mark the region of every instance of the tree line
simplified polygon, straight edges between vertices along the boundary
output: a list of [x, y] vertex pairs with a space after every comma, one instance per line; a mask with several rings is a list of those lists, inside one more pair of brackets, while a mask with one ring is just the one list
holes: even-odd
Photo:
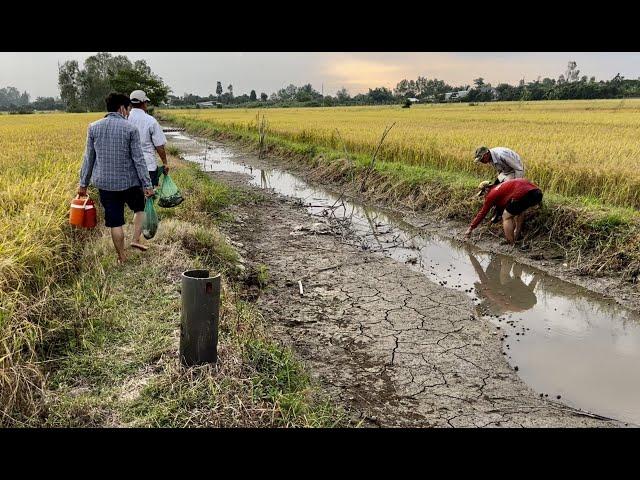
[[[498, 84], [491, 93], [482, 85], [483, 79], [476, 79], [476, 88], [469, 89], [469, 94], [463, 100], [468, 101], [525, 101], [548, 100], [591, 99], [604, 99], [640, 97], [640, 79], [626, 79], [619, 73], [609, 80], [596, 81], [594, 76], [581, 75], [575, 61], [570, 61], [568, 65], [566, 71], [557, 78], [545, 78], [527, 82], [523, 79], [516, 86], [505, 83]], [[480, 80], [481, 88], [477, 85]]]
[[167, 105], [171, 107], [177, 107], [181, 108], [190, 107], [198, 108], [198, 103], [207, 102], [216, 102], [220, 108], [239, 106], [244, 108], [261, 107], [316, 107], [325, 106], [387, 104], [398, 103], [398, 97], [386, 87], [371, 89], [366, 93], [351, 96], [345, 88], [340, 89], [335, 95], [324, 95], [312, 87], [311, 83], [300, 86], [291, 84], [269, 95], [263, 91], [259, 97], [254, 89], [247, 95], [233, 96], [230, 92], [219, 95], [210, 94], [202, 97], [192, 93], [186, 93], [182, 96], [169, 95]]
[[[640, 97], [640, 79], [626, 79], [619, 74], [609, 80], [597, 80], [592, 76], [581, 75], [575, 61], [569, 62], [565, 71], [556, 78], [545, 78], [527, 82], [523, 79], [516, 85], [501, 83], [494, 87], [484, 81], [481, 77], [473, 80], [473, 85], [453, 86], [440, 79], [418, 76], [416, 80], [402, 79], [393, 90], [381, 86], [353, 96], [343, 87], [333, 95], [324, 95], [309, 84], [298, 86], [291, 84], [270, 94], [251, 90], [249, 94], [235, 95], [231, 83], [224, 87], [221, 81], [216, 82], [215, 92], [203, 97], [189, 92], [179, 96], [169, 94], [171, 90], [158, 75], [154, 73], [144, 60], [132, 61], [123, 55], [114, 56], [105, 52], [87, 57], [82, 66], [75, 60], [66, 61], [58, 67], [59, 98], [38, 97], [32, 102], [27, 91], [21, 92], [15, 87], [0, 88], [0, 111], [8, 111], [12, 113], [29, 113], [35, 110], [65, 110], [71, 112], [104, 111], [104, 97], [111, 91], [129, 92], [138, 89], [145, 90], [153, 105], [180, 108], [198, 108], [198, 103], [211, 102], [222, 108], [239, 107], [305, 107], [394, 104], [415, 101], [439, 103], [447, 101], [474, 102], [537, 100], [594, 99]], [[464, 95], [455, 98], [446, 94], [464, 91]]]
[[[292, 84], [269, 95], [261, 93], [259, 101], [253, 89], [250, 95], [233, 96], [230, 84], [228, 93], [201, 97], [187, 92], [181, 97], [169, 96], [167, 105], [179, 107], [196, 107], [198, 102], [215, 101], [222, 107], [231, 107], [240, 105], [244, 108], [257, 107], [273, 107], [373, 105], [405, 103], [410, 98], [423, 102], [439, 103], [447, 101], [462, 102], [519, 101], [585, 99], [596, 99], [640, 97], [640, 79], [626, 79], [619, 74], [609, 80], [596, 81], [595, 77], [580, 76], [580, 72], [575, 61], [570, 61], [565, 71], [556, 78], [546, 78], [527, 82], [523, 79], [516, 85], [501, 83], [494, 87], [481, 77], [473, 80], [473, 85], [451, 85], [440, 79], [419, 76], [416, 80], [402, 79], [392, 91], [384, 86], [368, 90], [368, 92], [351, 96], [345, 88], [340, 89], [335, 95], [323, 95], [308, 84], [299, 87]], [[447, 99], [447, 93], [465, 91], [465, 96]], [[221, 82], [217, 82], [219, 91]]]
[[154, 105], [161, 105], [166, 103], [170, 89], [159, 76], [152, 72], [145, 60], [132, 61], [124, 55], [113, 56], [109, 53], [101, 52], [86, 59], [81, 67], [76, 60], [67, 61], [58, 66], [58, 85], [60, 94], [59, 98], [47, 97], [39, 97], [30, 103], [30, 96], [26, 91], [21, 94], [15, 87], [0, 88], [0, 110], [16, 113], [30, 113], [36, 110], [64, 110], [71, 112], [105, 111], [104, 99], [111, 91], [128, 92], [138, 89], [143, 89]]
[[107, 52], [102, 52], [85, 59], [82, 69], [76, 60], [65, 61], [58, 69], [58, 81], [61, 100], [65, 103], [67, 111], [75, 112], [98, 111], [104, 110], [104, 99], [110, 92], [115, 91], [128, 93], [137, 89], [143, 89], [153, 105], [160, 105], [166, 102], [170, 89], [159, 76], [152, 72], [144, 59], [133, 62], [123, 55], [113, 56]]
[[25, 91], [21, 93], [16, 87], [9, 86], [0, 89], [0, 111], [7, 111], [11, 113], [29, 113], [35, 110], [62, 110], [66, 107], [61, 100], [50, 97], [38, 97], [32, 102], [29, 93]]

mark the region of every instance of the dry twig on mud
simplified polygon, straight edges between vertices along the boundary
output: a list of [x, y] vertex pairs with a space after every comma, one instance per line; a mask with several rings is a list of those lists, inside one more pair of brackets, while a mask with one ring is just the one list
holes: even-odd
[[366, 172], [361, 185], [360, 191], [363, 192], [365, 191], [365, 187], [366, 181], [369, 175], [374, 167], [375, 161], [381, 147], [387, 135], [396, 123], [395, 121], [394, 123], [386, 127], [383, 133], [375, 151], [372, 157], [371, 162]]
[[[301, 277], [300, 278], [299, 282], [306, 280], [319, 273], [320, 273], [332, 270], [337, 269], [343, 266], [343, 264], [337, 264], [315, 270]], [[369, 260], [365, 260], [361, 262], [353, 263], [349, 264], [350, 267], [358, 266], [359, 265], [369, 263]]]
[[[342, 187], [340, 192], [334, 204], [329, 208], [334, 208], [340, 202], [342, 207], [345, 208], [346, 213], [346, 208], [344, 204], [345, 192], [349, 183], [345, 183]], [[342, 143], [345, 155], [345, 159], [351, 164], [351, 160], [347, 150], [346, 145], [340, 134], [339, 129], [335, 129], [336, 132]], [[352, 175], [351, 181], [353, 181], [353, 173]]]

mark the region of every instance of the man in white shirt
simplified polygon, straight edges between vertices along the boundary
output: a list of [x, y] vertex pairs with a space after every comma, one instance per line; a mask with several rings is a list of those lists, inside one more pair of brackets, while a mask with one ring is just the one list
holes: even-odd
[[506, 180], [510, 180], [516, 178], [524, 178], [524, 167], [521, 159], [519, 155], [511, 149], [503, 147], [495, 147], [490, 149], [484, 146], [482, 146], [476, 149], [474, 159], [476, 162], [485, 164], [490, 163], [498, 173], [498, 178], [496, 183], [501, 183]]
[[[494, 169], [499, 173], [493, 184], [498, 184], [510, 180], [518, 178], [524, 178], [524, 167], [520, 156], [514, 151], [505, 147], [495, 147], [490, 149], [485, 146], [481, 146], [476, 149], [474, 159], [475, 162], [484, 164], [491, 163]], [[491, 222], [496, 223], [500, 221], [502, 214], [502, 210], [496, 206]]]
[[165, 175], [169, 170], [165, 148], [166, 138], [159, 124], [155, 118], [147, 113], [149, 99], [143, 90], [134, 90], [130, 95], [132, 109], [129, 115], [128, 120], [136, 126], [139, 132], [142, 150], [154, 188], [159, 186], [159, 178], [158, 165], [156, 159], [156, 151], [160, 157], [163, 165]]

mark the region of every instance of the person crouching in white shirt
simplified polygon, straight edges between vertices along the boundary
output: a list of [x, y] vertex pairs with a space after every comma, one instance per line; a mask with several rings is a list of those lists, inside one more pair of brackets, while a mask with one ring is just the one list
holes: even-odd
[[[515, 151], [505, 147], [495, 147], [490, 149], [485, 146], [481, 146], [476, 149], [474, 159], [475, 163], [491, 164], [498, 174], [497, 178], [493, 182], [494, 185], [518, 178], [524, 178], [524, 166], [520, 157]], [[501, 208], [496, 207], [491, 222], [496, 223], [500, 221], [502, 214]]]
[[524, 178], [524, 166], [520, 157], [516, 152], [508, 148], [502, 147], [495, 147], [490, 149], [484, 146], [475, 149], [474, 162], [486, 164], [490, 163], [498, 173], [498, 177], [495, 183], [499, 183], [516, 178]]
[[162, 162], [164, 174], [168, 174], [169, 168], [165, 148], [166, 138], [157, 120], [152, 116], [147, 113], [149, 99], [143, 90], [136, 90], [130, 93], [130, 97], [132, 108], [128, 120], [138, 128], [143, 153], [154, 188], [157, 188], [159, 184], [159, 172], [155, 154], [157, 152]]

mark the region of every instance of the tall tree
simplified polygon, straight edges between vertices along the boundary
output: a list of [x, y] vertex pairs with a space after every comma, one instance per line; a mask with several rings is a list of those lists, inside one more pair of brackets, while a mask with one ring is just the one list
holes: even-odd
[[164, 83], [160, 77], [152, 72], [145, 60], [139, 60], [134, 63], [133, 68], [123, 68], [117, 71], [110, 83], [112, 90], [119, 91], [128, 94], [134, 90], [140, 89], [144, 91], [150, 100], [150, 104], [159, 105], [167, 101], [170, 88]]
[[379, 87], [374, 89], [369, 89], [368, 95], [369, 99], [372, 103], [376, 104], [391, 103], [394, 99], [393, 94], [390, 90], [385, 87]]
[[398, 83], [394, 89], [394, 94], [399, 97], [407, 98], [409, 97], [413, 97], [417, 95], [417, 85], [415, 81], [411, 80], [403, 79]]
[[268, 97], [268, 95], [266, 93], [262, 92], [260, 96], [262, 101], [264, 102], [267, 101]]
[[24, 91], [20, 96], [18, 103], [18, 106], [25, 106], [29, 104], [30, 102], [30, 94], [29, 96], [28, 92]]
[[278, 90], [278, 92], [274, 95], [280, 100], [289, 101], [294, 99], [296, 95], [298, 89], [295, 85], [291, 84], [286, 87], [282, 89]]
[[78, 80], [79, 72], [79, 66], [77, 60], [65, 61], [59, 68], [58, 75], [58, 82], [61, 100], [65, 103], [67, 111], [77, 111], [81, 109], [80, 104], [80, 97]]
[[14, 87], [10, 86], [5, 88], [0, 89], [0, 108], [5, 110], [11, 107], [15, 107], [19, 105], [21, 101], [21, 95], [18, 89]]
[[348, 102], [351, 98], [347, 89], [343, 87], [341, 89], [337, 91], [336, 96], [337, 99], [339, 103], [344, 103]]
[[249, 98], [250, 101], [256, 101], [257, 99], [256, 91], [255, 90], [251, 90]]
[[566, 72], [566, 76], [565, 78], [567, 82], [573, 82], [578, 80], [579, 76], [580, 70], [577, 69], [577, 63], [574, 61], [569, 61], [568, 64]]
[[306, 84], [297, 89], [295, 96], [296, 101], [301, 102], [307, 102], [313, 100], [317, 100], [321, 99], [322, 95], [314, 89], [311, 84]]
[[435, 79], [428, 79], [424, 77], [419, 76], [415, 83], [416, 87], [416, 93], [418, 98], [422, 98], [435, 97], [442, 95], [446, 92], [453, 90], [453, 87], [452, 87], [441, 80]]
[[37, 97], [32, 103], [31, 105], [34, 109], [39, 110], [47, 111], [54, 110], [60, 110], [64, 108], [64, 106], [60, 100], [52, 97]]
[[114, 56], [105, 52], [101, 52], [86, 59], [81, 70], [76, 61], [68, 61], [59, 67], [58, 81], [62, 100], [66, 103], [68, 111], [104, 111], [104, 100], [110, 91], [120, 91], [127, 94], [136, 89], [144, 89], [153, 103], [157, 105], [166, 100], [170, 90], [160, 77], [154, 74], [144, 60], [139, 60], [133, 63], [124, 55]]
[[219, 101], [221, 94], [222, 96], [223, 90], [223, 89], [222, 85], [220, 81], [217, 81], [216, 92]]
[[89, 57], [85, 60], [83, 69], [79, 71], [78, 77], [78, 81], [81, 105], [89, 111], [100, 111], [105, 109], [104, 100], [113, 88], [111, 82], [114, 75], [123, 68], [131, 68], [132, 64], [126, 57], [120, 56], [114, 58], [110, 53], [105, 52], [101, 52], [97, 54]]

